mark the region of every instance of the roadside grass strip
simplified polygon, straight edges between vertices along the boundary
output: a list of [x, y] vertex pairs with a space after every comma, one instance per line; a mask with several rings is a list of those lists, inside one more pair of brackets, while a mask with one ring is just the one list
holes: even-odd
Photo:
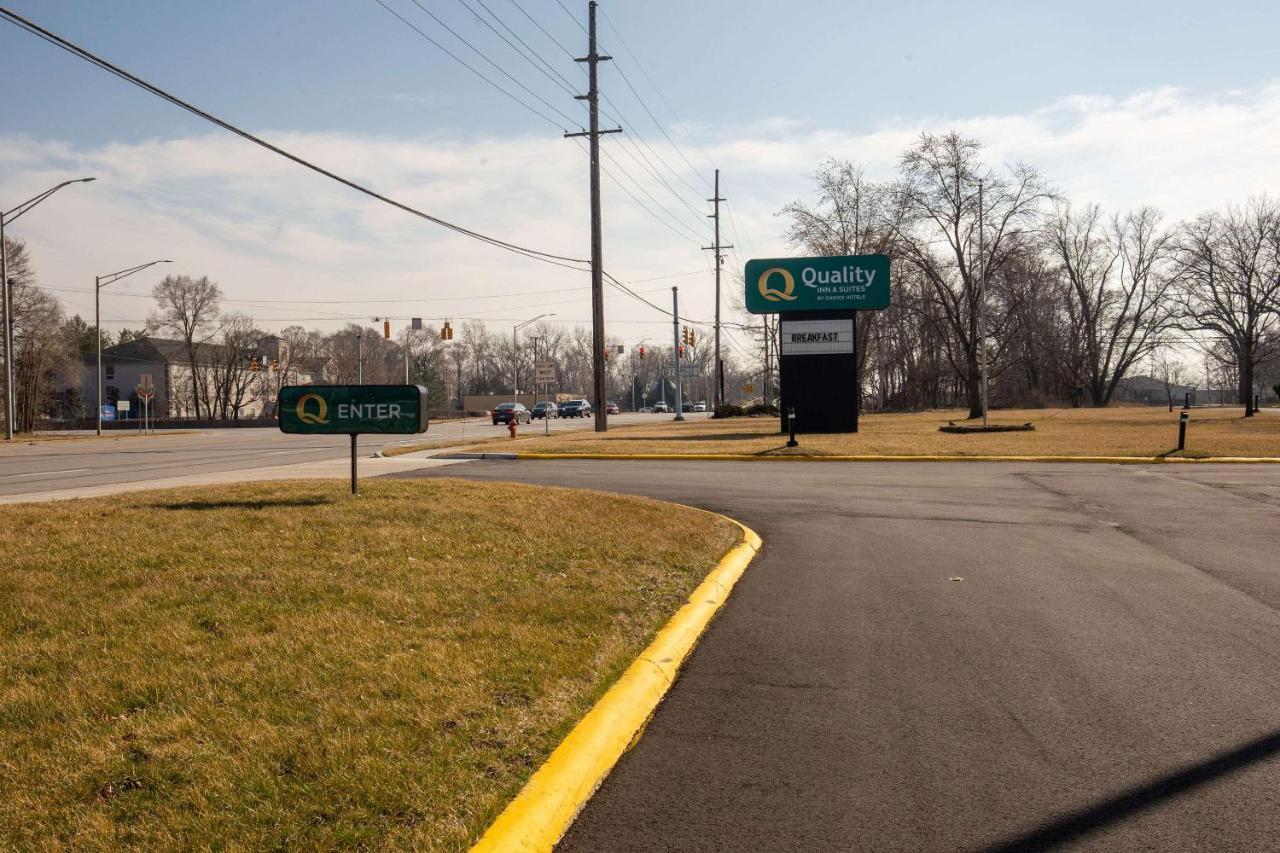
[[367, 481], [353, 498], [342, 481], [294, 481], [133, 493], [109, 498], [0, 506], [0, 849], [464, 849], [474, 842], [657, 634], [661, 626], [743, 536], [739, 527], [719, 516], [645, 499], [592, 492], [434, 479]]
[[617, 427], [603, 433], [580, 431], [483, 442], [459, 450], [478, 452], [509, 452], [527, 458], [732, 459], [814, 459], [832, 461], [1066, 461], [1123, 462], [1280, 460], [1280, 417], [1264, 413], [1248, 419], [1237, 409], [1191, 410], [1185, 451], [1177, 451], [1179, 412], [1158, 408], [1121, 407], [1104, 409], [1048, 409], [1002, 410], [992, 413], [992, 424], [1034, 423], [1035, 431], [974, 434], [942, 434], [937, 428], [950, 422], [964, 423], [965, 411], [938, 411], [863, 415], [856, 434], [800, 434], [798, 448], [788, 448], [777, 417], [713, 419], [687, 415], [684, 422], [673, 422], [670, 416], [655, 415], [652, 424]]
[[638, 740], [647, 722], [675, 680], [682, 665], [761, 546], [761, 541], [755, 532], [741, 525], [743, 541], [728, 553], [614, 685], [570, 733], [473, 848], [471, 853], [498, 853], [508, 851], [550, 851], [623, 754]]

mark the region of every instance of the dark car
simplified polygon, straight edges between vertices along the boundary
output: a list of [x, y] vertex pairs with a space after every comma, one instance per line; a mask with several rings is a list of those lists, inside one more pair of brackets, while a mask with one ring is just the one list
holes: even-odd
[[559, 406], [559, 417], [565, 418], [574, 417], [586, 417], [592, 414], [592, 408], [589, 402], [583, 398], [576, 400], [571, 400]]
[[606, 405], [606, 414], [613, 415], [620, 414], [620, 409], [619, 405], [615, 402], [608, 402]]
[[531, 419], [548, 418], [557, 418], [559, 415], [559, 408], [554, 402], [546, 401], [536, 403], [530, 411]]
[[694, 410], [694, 402], [687, 401], [682, 403], [681, 410], [684, 413], [692, 413]]
[[514, 419], [516, 423], [530, 423], [532, 419], [531, 413], [523, 404], [507, 402], [498, 405], [492, 412], [492, 421], [493, 425], [505, 424], [510, 423]]

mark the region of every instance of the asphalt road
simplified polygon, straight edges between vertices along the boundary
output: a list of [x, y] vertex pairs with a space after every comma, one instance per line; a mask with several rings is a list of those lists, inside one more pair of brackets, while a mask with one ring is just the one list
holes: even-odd
[[[213, 472], [246, 470], [347, 457], [350, 453], [348, 436], [310, 436], [286, 435], [271, 427], [198, 431], [141, 437], [129, 432], [109, 431], [102, 440], [87, 436], [73, 440], [0, 443], [0, 496], [68, 489], [116, 483], [132, 483]], [[386, 447], [427, 442], [450, 443], [460, 439], [502, 437], [507, 429], [484, 419], [433, 424], [425, 434], [410, 436], [361, 436], [358, 445], [365, 455]], [[552, 419], [551, 431], [591, 428], [593, 419]], [[613, 424], [646, 423], [665, 416], [628, 414], [610, 417]], [[543, 422], [535, 422], [531, 429], [542, 431]]]
[[561, 845], [566, 850], [1280, 850], [1280, 468], [1271, 466], [1101, 466], [1097, 465], [567, 462], [474, 462], [439, 475], [588, 487], [665, 498], [724, 512], [757, 529], [766, 543], [642, 737], [585, 809]]

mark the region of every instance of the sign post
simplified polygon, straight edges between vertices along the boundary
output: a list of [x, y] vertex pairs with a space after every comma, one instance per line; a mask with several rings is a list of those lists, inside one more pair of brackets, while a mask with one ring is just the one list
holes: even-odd
[[279, 394], [279, 429], [286, 434], [349, 434], [351, 450], [351, 493], [357, 495], [357, 447], [359, 434], [418, 434], [428, 430], [427, 388], [416, 385], [363, 385], [317, 386], [284, 386]]
[[751, 314], [779, 314], [778, 364], [781, 377], [781, 432], [857, 432], [861, 392], [857, 366], [857, 311], [888, 308], [890, 297], [890, 258], [884, 254], [827, 257], [752, 259], [745, 266], [746, 308]]

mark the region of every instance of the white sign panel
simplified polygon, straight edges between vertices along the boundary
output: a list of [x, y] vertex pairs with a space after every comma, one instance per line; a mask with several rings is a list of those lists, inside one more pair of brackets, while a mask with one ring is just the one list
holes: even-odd
[[781, 320], [780, 335], [781, 355], [819, 354], [850, 354], [854, 352], [854, 320], [846, 318], [827, 320], [809, 320], [795, 321]]
[[131, 406], [131, 402], [128, 400], [122, 400], [124, 399], [118, 401], [116, 405], [117, 411], [122, 413], [130, 411]]

